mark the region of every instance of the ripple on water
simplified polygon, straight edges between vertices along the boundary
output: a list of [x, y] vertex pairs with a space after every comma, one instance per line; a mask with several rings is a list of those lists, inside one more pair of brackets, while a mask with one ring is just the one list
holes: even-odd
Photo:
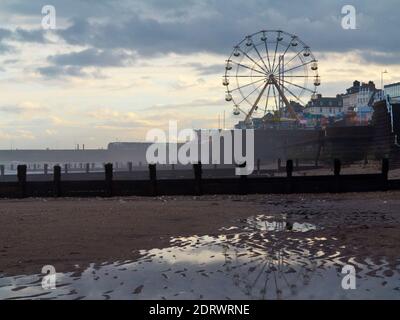
[[[57, 273], [57, 290], [44, 290], [41, 286], [42, 275], [24, 275], [12, 277], [0, 277], [0, 298], [5, 299], [170, 299], [340, 299], [358, 298], [373, 299], [379, 298], [400, 299], [400, 272], [399, 263], [394, 267], [385, 260], [375, 261], [366, 257], [364, 260], [344, 256], [342, 252], [343, 246], [337, 246], [337, 239], [307, 235], [310, 231], [319, 229], [316, 225], [285, 221], [273, 221], [270, 217], [260, 215], [246, 220], [243, 226], [223, 229], [225, 234], [214, 236], [197, 236], [172, 238], [170, 247], [140, 252], [142, 257], [135, 261], [119, 261], [112, 263], [92, 264], [82, 272], [77, 270], [67, 273]], [[357, 268], [357, 290], [342, 290], [341, 285], [342, 278], [341, 269], [346, 263], [352, 263]]]

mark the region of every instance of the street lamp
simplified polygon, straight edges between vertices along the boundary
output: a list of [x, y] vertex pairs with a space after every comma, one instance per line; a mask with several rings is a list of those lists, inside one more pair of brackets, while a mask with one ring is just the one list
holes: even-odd
[[381, 72], [381, 88], [383, 91], [383, 74], [387, 74], [388, 72], [389, 71], [385, 70]]

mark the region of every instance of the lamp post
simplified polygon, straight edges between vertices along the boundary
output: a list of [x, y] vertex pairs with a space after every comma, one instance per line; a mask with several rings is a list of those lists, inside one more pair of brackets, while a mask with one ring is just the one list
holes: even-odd
[[381, 72], [381, 88], [383, 91], [383, 75], [389, 73], [387, 72], [389, 71], [385, 70]]

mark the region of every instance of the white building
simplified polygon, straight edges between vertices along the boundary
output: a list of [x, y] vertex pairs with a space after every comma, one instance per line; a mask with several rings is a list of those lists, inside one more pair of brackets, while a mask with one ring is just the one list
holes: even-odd
[[382, 90], [376, 89], [375, 85], [373, 81], [369, 81], [368, 83], [361, 83], [357, 80], [353, 82], [353, 86], [347, 89], [346, 90], [346, 94], [343, 95], [343, 112], [347, 113], [359, 110], [361, 108], [372, 107], [373, 103], [382, 99]]
[[317, 97], [309, 102], [304, 110], [304, 113], [312, 115], [327, 117], [335, 117], [343, 111], [343, 106], [342, 95], [338, 95], [335, 97], [324, 97], [320, 94], [318, 94]]

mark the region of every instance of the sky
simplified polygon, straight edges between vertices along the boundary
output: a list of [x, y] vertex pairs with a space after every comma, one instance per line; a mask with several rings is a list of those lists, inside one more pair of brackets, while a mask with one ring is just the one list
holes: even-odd
[[[232, 104], [225, 101], [225, 90], [221, 82], [226, 60], [232, 52], [233, 46], [247, 35], [262, 30], [278, 29], [295, 34], [308, 44], [319, 63], [319, 73], [322, 83], [318, 91], [326, 97], [345, 92], [354, 80], [373, 81], [380, 87], [382, 70], [389, 71], [384, 76], [384, 83], [400, 82], [400, 54], [398, 0], [319, 1], [251, 0], [66, 0], [1, 0], [0, 8], [0, 149], [51, 149], [74, 148], [76, 144], [85, 144], [86, 148], [105, 148], [111, 141], [144, 141], [148, 130], [155, 128], [167, 129], [169, 120], [177, 120], [180, 128], [218, 128], [218, 117], [226, 116], [226, 127], [232, 127], [240, 118], [232, 116]], [[53, 5], [56, 10], [56, 27], [53, 31], [42, 28], [42, 7], [46, 5]], [[352, 4], [356, 10], [356, 29], [342, 29], [342, 6]]]

